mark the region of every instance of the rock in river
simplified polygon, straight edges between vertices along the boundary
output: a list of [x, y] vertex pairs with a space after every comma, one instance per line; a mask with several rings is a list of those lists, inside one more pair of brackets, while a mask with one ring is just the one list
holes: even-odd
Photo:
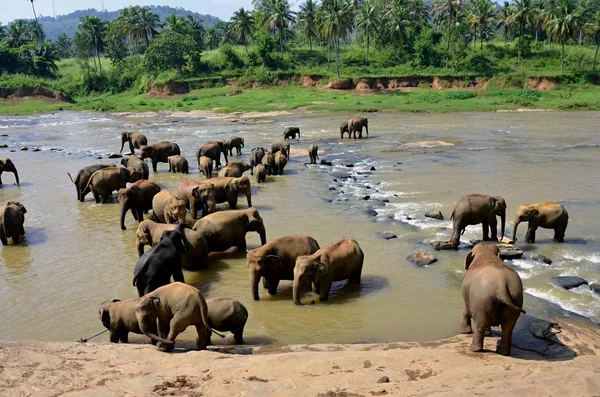
[[499, 247], [500, 252], [499, 257], [502, 259], [517, 259], [522, 257], [523, 255], [523, 251], [519, 248], [513, 245], [509, 244], [497, 244], [498, 249]]
[[441, 220], [445, 219], [440, 211], [429, 211], [424, 214], [425, 217]]
[[386, 232], [382, 233], [378, 233], [377, 236], [379, 238], [388, 240], [392, 239], [396, 239], [397, 237], [396, 235], [390, 232]]
[[113, 152], [108, 155], [109, 160], [110, 159], [115, 158], [121, 158], [122, 156], [122, 154], [117, 152]]
[[418, 266], [422, 267], [428, 265], [437, 261], [437, 258], [427, 251], [422, 249], [420, 249], [415, 251], [412, 255], [408, 257], [408, 260], [414, 263]]
[[576, 276], [560, 276], [552, 278], [552, 282], [557, 285], [562, 287], [568, 290], [579, 287], [579, 286], [589, 284], [586, 280], [580, 277]]
[[535, 254], [531, 254], [528, 258], [535, 261], [543, 263], [548, 265], [552, 264], [552, 260], [549, 258], [541, 254], [537, 253]]
[[450, 249], [456, 250], [458, 247], [451, 242], [449, 241], [433, 241], [435, 242], [431, 242], [431, 244], [435, 250], [452, 250]]

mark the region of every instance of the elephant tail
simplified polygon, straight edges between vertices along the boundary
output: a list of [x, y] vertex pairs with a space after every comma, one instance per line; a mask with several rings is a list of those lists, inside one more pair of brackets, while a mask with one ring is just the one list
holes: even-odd
[[74, 185], [75, 183], [70, 173], [68, 171], [67, 173], [71, 180]]
[[508, 292], [508, 290], [506, 290], [503, 295], [497, 296], [498, 300], [509, 308], [513, 310], [518, 311], [526, 315], [526, 311], [519, 307], [515, 305], [510, 296]]
[[453, 220], [455, 216], [455, 212], [453, 209], [453, 211], [449, 219], [449, 220]]

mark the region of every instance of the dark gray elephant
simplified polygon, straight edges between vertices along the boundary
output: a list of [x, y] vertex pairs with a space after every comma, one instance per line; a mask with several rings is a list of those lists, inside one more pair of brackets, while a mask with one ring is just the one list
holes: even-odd
[[27, 211], [21, 203], [16, 201], [9, 201], [0, 207], [0, 240], [4, 246], [8, 245], [8, 238], [12, 238], [14, 244], [19, 244], [21, 237], [25, 235], [24, 226], [23, 227], [25, 218], [24, 215]]
[[135, 155], [130, 155], [125, 158], [121, 159], [121, 163], [124, 167], [133, 169], [142, 173], [142, 179], [146, 180], [149, 179], [149, 166], [139, 157]]
[[522, 222], [528, 222], [528, 227], [525, 238], [525, 243], [535, 243], [535, 234], [538, 227], [549, 229], [554, 229], [554, 241], [560, 242], [564, 242], [564, 237], [568, 222], [569, 216], [567, 211], [561, 204], [552, 202], [545, 202], [519, 206], [515, 220], [512, 235], [513, 241], [517, 242], [516, 233], [518, 225]]
[[107, 168], [112, 167], [116, 167], [116, 164], [98, 164], [85, 167], [79, 171], [73, 180], [70, 173], [67, 173], [74, 184], [76, 188], [77, 194], [77, 198], [80, 202], [84, 202], [86, 195], [91, 191], [89, 188], [88, 183], [91, 177], [96, 171]]
[[233, 149], [236, 148], [237, 154], [239, 157], [241, 154], [241, 148], [244, 148], [244, 138], [233, 136], [228, 139], [227, 144], [230, 156], [233, 156]]
[[196, 156], [199, 167], [201, 167], [200, 160], [201, 156], [205, 156], [216, 162], [215, 163], [216, 168], [221, 166], [220, 158], [222, 153], [225, 160], [226, 165], [228, 163], [227, 152], [227, 144], [222, 141], [214, 141], [200, 145], [197, 151]]
[[4, 159], [0, 159], [0, 185], [2, 185], [2, 183], [1, 176], [3, 172], [12, 172], [14, 175], [16, 182], [17, 185], [19, 185], [19, 177], [18, 172], [14, 164], [10, 159], [6, 158]]
[[132, 132], [122, 132], [121, 135], [122, 147], [121, 145], [120, 153], [122, 153], [125, 143], [127, 142], [129, 143], [130, 153], [133, 154], [135, 148], [140, 149], [142, 145], [147, 145], [148, 143], [146, 136], [140, 133]]
[[288, 127], [283, 131], [284, 140], [291, 139], [296, 139], [296, 135], [298, 135], [298, 139], [300, 139], [300, 129], [297, 127]]
[[[496, 215], [501, 217], [501, 240], [504, 236], [506, 214], [507, 205], [503, 197], [478, 194], [471, 194], [460, 198], [454, 208], [450, 219], [453, 220], [453, 234], [451, 240], [452, 244], [458, 246], [460, 242], [460, 235], [462, 235], [468, 225], [473, 225], [482, 224], [483, 234], [482, 240], [486, 241], [497, 241], [497, 224]], [[491, 238], [488, 234], [491, 228]]]
[[368, 119], [361, 117], [354, 117], [348, 121], [348, 131], [349, 137], [352, 133], [355, 140], [357, 137], [356, 135], [358, 131], [358, 138], [362, 140], [362, 131], [365, 127], [367, 137], [369, 136], [368, 127]]
[[505, 265], [498, 256], [500, 252], [497, 246], [492, 243], [478, 243], [465, 258], [464, 267], [467, 271], [462, 283], [462, 295], [465, 304], [460, 333], [467, 334], [475, 332], [470, 349], [475, 352], [483, 351], [483, 339], [491, 326], [502, 326], [502, 336], [497, 349], [498, 354], [510, 356], [512, 332], [520, 314], [526, 312], [522, 309], [523, 303], [523, 287], [521, 279], [515, 270]]
[[160, 162], [164, 163], [168, 163], [168, 156], [181, 155], [179, 146], [175, 143], [169, 142], [161, 142], [150, 145], [145, 145], [140, 148], [141, 154], [142, 159], [150, 158], [152, 162], [153, 171], [157, 173], [157, 164]]
[[341, 123], [340, 128], [340, 134], [342, 139], [344, 137], [344, 133], [348, 133], [348, 138], [352, 138], [351, 137], [348, 127], [348, 121]]
[[262, 160], [267, 151], [265, 148], [262, 147], [252, 148], [250, 155], [250, 159], [251, 175], [253, 175], [254, 171], [254, 167], [262, 163]]
[[280, 151], [287, 157], [289, 158], [290, 154], [290, 144], [287, 142], [283, 140], [279, 139], [272, 142], [271, 147], [271, 151], [273, 155]]

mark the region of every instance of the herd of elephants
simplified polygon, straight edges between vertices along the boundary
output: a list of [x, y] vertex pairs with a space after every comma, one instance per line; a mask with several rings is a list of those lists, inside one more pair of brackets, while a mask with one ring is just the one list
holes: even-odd
[[[272, 142], [270, 150], [260, 147], [251, 149], [248, 164], [242, 161], [228, 161], [228, 156], [241, 156], [245, 143], [243, 138], [233, 136], [226, 141], [215, 141], [201, 144], [195, 154], [199, 169], [205, 176], [202, 182], [188, 179], [181, 182], [175, 194], [161, 188], [149, 178], [149, 168], [144, 159], [150, 159], [155, 174], [159, 163], [168, 163], [170, 172], [189, 174], [188, 163], [175, 142], [161, 142], [150, 144], [143, 134], [123, 131], [121, 152], [127, 142], [131, 153], [121, 160], [122, 167], [98, 163], [83, 168], [71, 179], [76, 188], [78, 201], [84, 202], [86, 195], [92, 193], [97, 203], [107, 203], [117, 191], [120, 205], [120, 228], [125, 230], [125, 217], [129, 210], [139, 223], [136, 234], [139, 258], [134, 270], [133, 283], [140, 297], [103, 302], [99, 308], [99, 318], [110, 333], [111, 342], [127, 342], [129, 332], [147, 335], [161, 350], [172, 351], [176, 337], [189, 326], [195, 326], [198, 334], [196, 342], [199, 349], [205, 349], [210, 343], [211, 333], [231, 332], [238, 344], [243, 344], [243, 331], [249, 313], [240, 302], [227, 298], [205, 299], [198, 289], [185, 283], [182, 268], [193, 270], [207, 267], [210, 252], [223, 252], [235, 246], [239, 252], [246, 252], [246, 234], [257, 231], [261, 241], [260, 247], [247, 251], [251, 298], [259, 300], [259, 282], [272, 295], [276, 295], [280, 280], [293, 280], [293, 302], [300, 306], [302, 294], [311, 290], [326, 302], [333, 282], [346, 280], [351, 283], [360, 283], [364, 254], [356, 240], [345, 238], [321, 248], [315, 239], [307, 235], [284, 236], [267, 242], [265, 225], [259, 213], [252, 205], [250, 177], [243, 175], [248, 170], [260, 184], [270, 175], [282, 174], [290, 156], [289, 139], [300, 139], [299, 127], [285, 128], [282, 138]], [[461, 235], [468, 225], [482, 224], [484, 242], [475, 245], [465, 258], [464, 267], [467, 272], [462, 284], [462, 294], [465, 304], [460, 333], [474, 333], [471, 351], [482, 351], [484, 335], [489, 335], [491, 326], [501, 326], [502, 336], [496, 351], [504, 355], [510, 355], [512, 331], [523, 309], [523, 287], [519, 275], [499, 258], [499, 248], [492, 241], [498, 241], [496, 216], [501, 218], [501, 241], [504, 237], [506, 204], [502, 197], [478, 194], [460, 197], [452, 212], [453, 234], [447, 244], [458, 248]], [[537, 227], [555, 229], [554, 241], [563, 242], [569, 214], [561, 204], [545, 202], [519, 206], [512, 233], [514, 242], [519, 222], [528, 222], [525, 242], [534, 243]], [[24, 235], [25, 205], [15, 201], [9, 201], [0, 207], [0, 239], [5, 247], [10, 237], [18, 245]], [[367, 118], [355, 117], [340, 126], [340, 135], [362, 139], [363, 127], [369, 135]], [[10, 159], [1, 159], [0, 164], [0, 185], [2, 172], [12, 172], [19, 185], [18, 171]], [[317, 164], [319, 147], [313, 144], [308, 147], [309, 164]], [[237, 209], [238, 195], [246, 195], [248, 209]], [[188, 212], [196, 222], [192, 227], [186, 223]], [[218, 176], [212, 177], [213, 163], [218, 170]], [[216, 204], [229, 204], [217, 212]], [[143, 218], [151, 209], [150, 219]], [[221, 166], [221, 154], [226, 164]]]

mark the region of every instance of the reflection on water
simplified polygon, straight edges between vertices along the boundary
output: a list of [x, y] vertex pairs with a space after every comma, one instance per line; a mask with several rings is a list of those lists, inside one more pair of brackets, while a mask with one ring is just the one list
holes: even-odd
[[[234, 123], [222, 119], [188, 118], [130, 118], [92, 113], [62, 112], [50, 115], [0, 118], [0, 129], [9, 136], [0, 139], [9, 146], [1, 156], [13, 159], [23, 182], [18, 188], [8, 174], [0, 191], [0, 202], [19, 200], [27, 207], [25, 245], [0, 248], [0, 339], [77, 340], [103, 329], [96, 317], [97, 305], [107, 299], [135, 296], [132, 278], [137, 256], [135, 245], [136, 222], [128, 214], [124, 233], [119, 229], [119, 203], [97, 205], [90, 194], [85, 203], [78, 203], [68, 173], [98, 162], [117, 164], [119, 160], [95, 159], [119, 148], [121, 129], [140, 131], [152, 142], [171, 140], [177, 142], [190, 163], [192, 178], [199, 179], [194, 153], [200, 143], [236, 135], [246, 138], [242, 158], [247, 161], [251, 147], [264, 146], [279, 138], [285, 126], [298, 125], [302, 130], [302, 140], [291, 142], [293, 156], [283, 176], [270, 177], [265, 184], [253, 186], [253, 201], [265, 222], [268, 239], [302, 233], [310, 234], [323, 246], [346, 236], [357, 239], [366, 255], [361, 286], [334, 283], [328, 303], [318, 302], [318, 296], [307, 293], [302, 302], [313, 303], [298, 308], [291, 302], [291, 281], [281, 281], [277, 296], [271, 297], [260, 287], [261, 301], [252, 301], [245, 253], [211, 254], [210, 268], [195, 272], [184, 272], [187, 282], [199, 288], [207, 297], [228, 296], [242, 302], [251, 312], [244, 338], [250, 343], [363, 342], [436, 339], [456, 334], [462, 308], [460, 285], [464, 272], [462, 265], [467, 250], [435, 253], [439, 262], [421, 269], [405, 260], [415, 249], [431, 249], [429, 242], [450, 237], [452, 225], [448, 218], [458, 197], [471, 193], [502, 195], [508, 203], [507, 234], [519, 204], [546, 201], [560, 201], [571, 214], [564, 245], [552, 243], [552, 230], [538, 229], [536, 244], [520, 244], [527, 253], [539, 252], [553, 259], [552, 266], [525, 259], [507, 262], [520, 273], [526, 290], [525, 309], [542, 310], [538, 298], [553, 308], [561, 307], [600, 321], [600, 297], [584, 286], [567, 292], [549, 283], [552, 276], [577, 275], [591, 282], [600, 282], [600, 180], [596, 174], [600, 143], [593, 127], [600, 122], [600, 113], [552, 113], [370, 114], [371, 138], [360, 141], [339, 139], [338, 125], [349, 118], [349, 114], [310, 114]], [[173, 193], [186, 175], [168, 173], [166, 163], [151, 178]], [[333, 161], [335, 166], [307, 165], [306, 147], [315, 142], [324, 153], [319, 157]], [[468, 227], [462, 241], [481, 238], [481, 226]], [[423, 217], [425, 211], [441, 210], [447, 220], [439, 221]], [[256, 233], [248, 233], [248, 250], [261, 244]], [[393, 232], [398, 238], [384, 241], [376, 235], [383, 232]], [[20, 145], [41, 148], [41, 152], [18, 152]], [[192, 341], [196, 336], [189, 330], [181, 338]], [[231, 343], [231, 339], [212, 338], [215, 343]], [[521, 242], [527, 227], [523, 224], [518, 232]]]

